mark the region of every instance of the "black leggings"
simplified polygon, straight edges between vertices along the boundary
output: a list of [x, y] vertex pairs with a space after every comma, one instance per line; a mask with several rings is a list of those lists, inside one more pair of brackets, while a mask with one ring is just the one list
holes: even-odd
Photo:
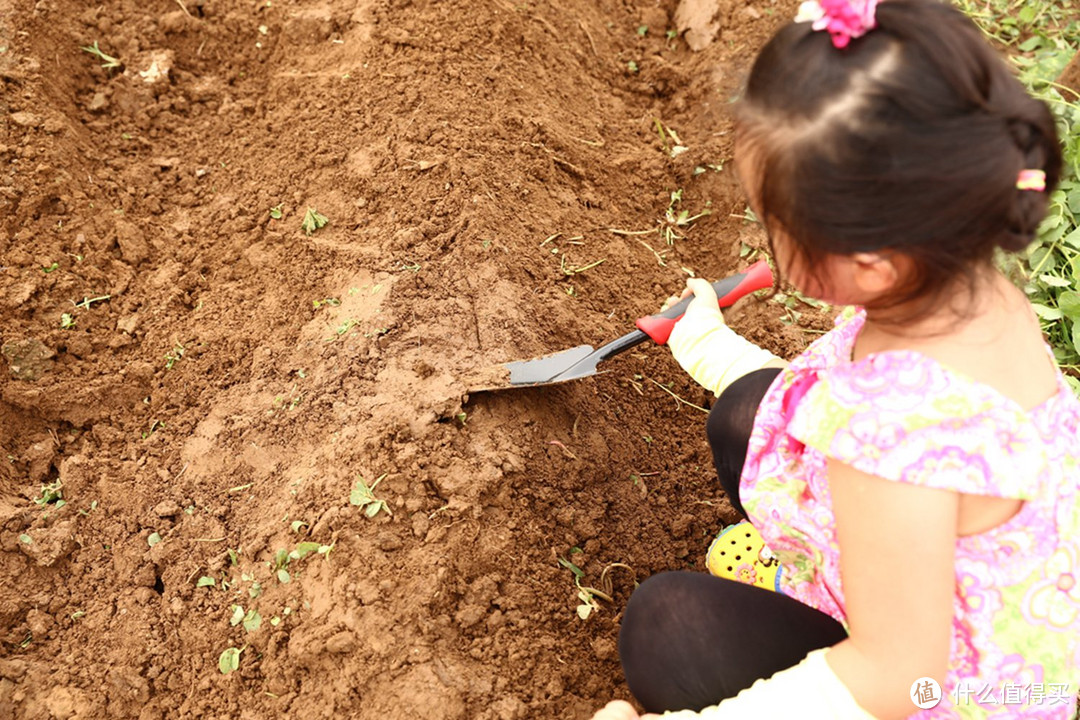
[[[733, 696], [756, 681], [798, 663], [811, 651], [836, 644], [847, 636], [841, 624], [826, 614], [781, 594], [703, 573], [669, 572], [650, 577], [632, 594], [623, 618], [618, 648], [629, 690], [648, 712], [689, 709], [699, 710]], [[765, 369], [740, 378], [721, 394], [710, 413], [706, 428], [719, 479], [733, 506], [745, 516], [738, 495], [738, 482], [745, 459], [753, 419], [762, 398], [779, 370]]]

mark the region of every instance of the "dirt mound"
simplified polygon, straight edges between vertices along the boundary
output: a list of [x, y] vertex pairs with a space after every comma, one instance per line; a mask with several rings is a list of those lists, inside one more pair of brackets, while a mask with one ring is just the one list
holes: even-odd
[[[617, 337], [683, 282], [687, 269], [714, 278], [741, 268], [764, 241], [742, 218], [744, 204], [730, 165], [729, 105], [753, 51], [795, 3], [720, 4], [718, 40], [698, 55], [670, 33], [675, 3], [644, 0], [467, 3], [400, 0], [111, 2], [89, 9], [66, 0], [0, 0], [0, 271], [0, 366], [0, 574], [0, 716], [23, 718], [177, 717], [578, 718], [623, 689], [616, 650], [619, 612], [637, 578], [668, 568], [700, 568], [707, 541], [731, 514], [711, 469], [698, 409], [709, 402], [663, 350], [646, 347], [611, 361], [601, 377], [558, 386], [472, 395], [466, 379], [479, 368]], [[785, 324], [776, 301], [748, 300], [730, 316], [735, 327], [779, 353], [792, 355], [809, 337]], [[614, 597], [582, 620], [574, 572]], [[218, 660], [228, 647], [242, 649], [235, 671], [223, 675]]]

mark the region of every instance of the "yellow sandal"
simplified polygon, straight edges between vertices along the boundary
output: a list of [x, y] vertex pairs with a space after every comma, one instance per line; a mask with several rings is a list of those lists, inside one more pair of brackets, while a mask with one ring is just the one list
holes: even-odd
[[725, 528], [712, 542], [706, 554], [706, 565], [709, 572], [715, 576], [725, 578], [779, 592], [782, 570], [779, 562], [752, 524], [745, 520]]

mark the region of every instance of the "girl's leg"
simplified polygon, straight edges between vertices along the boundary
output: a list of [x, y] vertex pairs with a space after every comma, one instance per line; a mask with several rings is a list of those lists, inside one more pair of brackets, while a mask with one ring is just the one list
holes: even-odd
[[776, 368], [767, 368], [752, 372], [738, 379], [722, 392], [711, 409], [707, 423], [707, 433], [720, 483], [733, 507], [745, 518], [746, 513], [739, 499], [739, 482], [745, 461], [754, 419], [762, 399], [780, 370]]
[[668, 571], [649, 578], [632, 594], [622, 621], [619, 650], [628, 687], [647, 712], [690, 709], [696, 711], [735, 695], [756, 681], [799, 663], [810, 651], [835, 644], [848, 636], [840, 623], [831, 617], [796, 600], [774, 592], [701, 573]]

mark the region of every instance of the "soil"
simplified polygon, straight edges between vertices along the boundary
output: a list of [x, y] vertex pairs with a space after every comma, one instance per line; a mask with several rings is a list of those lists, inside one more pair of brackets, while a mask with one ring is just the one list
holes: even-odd
[[[67, 0], [0, 0], [0, 447], [0, 716], [18, 718], [406, 718], [498, 720], [584, 717], [612, 697], [625, 697], [616, 646], [620, 614], [635, 581], [666, 569], [702, 569], [707, 542], [734, 515], [715, 481], [699, 409], [711, 402], [662, 348], [645, 346], [605, 363], [598, 377], [545, 387], [478, 393], [468, 379], [498, 364], [616, 338], [683, 284], [687, 271], [718, 278], [746, 266], [763, 246], [731, 168], [731, 105], [757, 46], [794, 10], [795, 1], [722, 0], [716, 41], [697, 54], [665, 31], [674, 26], [675, 0], [552, 1], [296, 0], [108, 0], [96, 6]], [[776, 300], [752, 297], [728, 313], [732, 326], [780, 355], [792, 356], [812, 338]], [[582, 570], [582, 585], [603, 588], [604, 568], [612, 598], [582, 620], [574, 574], [560, 559]], [[361, 478], [386, 505], [349, 502]], [[228, 647], [243, 648], [236, 671], [224, 675], [218, 657]], [[712, 213], [682, 226], [663, 219], [669, 209]], [[308, 235], [300, 225], [310, 207], [329, 219]], [[122, 66], [108, 69], [84, 48], [95, 43]]]

